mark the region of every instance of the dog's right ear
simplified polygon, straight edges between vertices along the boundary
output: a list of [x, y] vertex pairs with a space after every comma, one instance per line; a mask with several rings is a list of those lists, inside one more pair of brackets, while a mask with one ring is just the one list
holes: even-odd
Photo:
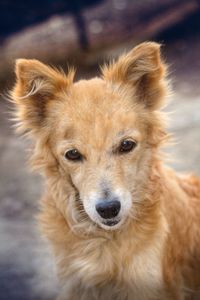
[[154, 110], [162, 106], [163, 99], [166, 92], [166, 82], [165, 78], [166, 72], [166, 66], [161, 58], [160, 51], [160, 45], [156, 43], [152, 42], [146, 42], [139, 45], [132, 50], [128, 53], [119, 57], [117, 61], [103, 68], [103, 75], [105, 79], [115, 84], [123, 85], [127, 85], [132, 88], [134, 97], [135, 100], [145, 106], [147, 109]]
[[72, 84], [74, 72], [70, 72], [67, 76], [63, 73], [52, 68], [36, 60], [18, 59], [16, 62], [16, 83], [14, 88], [11, 92], [11, 97], [16, 106], [16, 118], [19, 123], [19, 129], [23, 132], [29, 132], [33, 134], [38, 132], [43, 127], [47, 126], [46, 121], [48, 114], [49, 109], [54, 101], [60, 101], [58, 96], [61, 91], [66, 91], [69, 85]]

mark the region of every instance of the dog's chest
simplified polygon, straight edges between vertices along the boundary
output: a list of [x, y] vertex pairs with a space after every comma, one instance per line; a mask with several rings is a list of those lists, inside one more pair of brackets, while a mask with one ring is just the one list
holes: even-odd
[[162, 293], [163, 287], [163, 280], [160, 253], [156, 247], [150, 247], [142, 251], [137, 254], [132, 254], [132, 255], [128, 262], [124, 259], [126, 258], [126, 253], [123, 253], [123, 257], [121, 263], [121, 268], [118, 269], [118, 273], [121, 278], [121, 284], [124, 289], [122, 287], [122, 294], [125, 288], [127, 291], [127, 298], [123, 298], [129, 300], [135, 299], [139, 300], [154, 299], [159, 299], [159, 297]]
[[[89, 251], [89, 246], [87, 255], [83, 250], [82, 255], [77, 256], [70, 264], [73, 270], [75, 266], [78, 281], [82, 283], [82, 287], [87, 287], [86, 295], [91, 299], [128, 300], [132, 300], [136, 299], [138, 300], [157, 299], [157, 295], [161, 295], [163, 288], [163, 283], [160, 252], [157, 245], [151, 246], [137, 254], [131, 253], [131, 249], [124, 250], [115, 248], [111, 249], [105, 245], [100, 245], [93, 251]], [[86, 298], [81, 298], [81, 300], [85, 300]]]
[[124, 266], [122, 273], [122, 280], [125, 285], [129, 290], [127, 299], [135, 299], [139, 300], [150, 299], [159, 299], [159, 297], [163, 292], [163, 280], [161, 262], [160, 254], [154, 248], [150, 249], [144, 251], [132, 256], [132, 260], [130, 261], [128, 265]]

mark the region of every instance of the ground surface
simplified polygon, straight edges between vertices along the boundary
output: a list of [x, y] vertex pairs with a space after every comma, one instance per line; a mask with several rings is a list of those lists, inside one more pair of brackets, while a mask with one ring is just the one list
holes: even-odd
[[[54, 299], [56, 288], [54, 266], [48, 249], [39, 237], [35, 224], [34, 217], [37, 211], [37, 201], [41, 193], [42, 188], [41, 179], [29, 172], [25, 162], [26, 162], [25, 142], [18, 137], [15, 136], [8, 120], [7, 109], [7, 104], [1, 99], [0, 104], [1, 117], [0, 122], [0, 231], [0, 300], [49, 300]], [[194, 171], [200, 175], [200, 86], [199, 82], [200, 72], [200, 41], [196, 38], [187, 37], [187, 40], [180, 38], [175, 42], [174, 41], [167, 43], [165, 53], [167, 60], [171, 65], [171, 76], [175, 79], [174, 88], [174, 96], [166, 111], [172, 111], [169, 131], [174, 133], [177, 143], [166, 151], [175, 159], [169, 163], [174, 166], [178, 171]]]

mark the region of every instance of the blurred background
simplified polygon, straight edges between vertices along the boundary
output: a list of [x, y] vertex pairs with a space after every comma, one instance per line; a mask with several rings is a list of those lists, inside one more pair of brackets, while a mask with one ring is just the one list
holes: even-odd
[[53, 300], [58, 289], [55, 274], [55, 268], [51, 254], [45, 241], [39, 237], [34, 217], [38, 209], [38, 200], [42, 192], [43, 186], [41, 178], [30, 173], [26, 163], [27, 159], [26, 142], [15, 135], [10, 121], [8, 112], [12, 107], [6, 100], [4, 96], [14, 82], [14, 62], [16, 58], [36, 58], [44, 62], [61, 66], [66, 69], [69, 64], [77, 67], [77, 79], [83, 76], [89, 78], [99, 73], [98, 65], [130, 49], [140, 42], [147, 40], [157, 41], [163, 44], [163, 57], [169, 63], [174, 93], [166, 110], [172, 112], [170, 124], [168, 130], [174, 134], [176, 144], [166, 150], [173, 158], [169, 163], [178, 171], [184, 172], [193, 171], [200, 175], [200, 0], [140, 0], [56, 0], [30, 0], [24, 1], [0, 0], [0, 300]]

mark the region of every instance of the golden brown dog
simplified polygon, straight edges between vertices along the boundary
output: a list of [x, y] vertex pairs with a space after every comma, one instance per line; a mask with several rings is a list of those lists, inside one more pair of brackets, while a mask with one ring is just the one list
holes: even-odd
[[52, 245], [56, 260], [58, 273], [62, 288], [59, 299], [67, 300], [139, 300], [172, 299], [176, 300], [191, 299], [200, 286], [200, 180], [193, 176], [179, 176], [173, 171], [164, 166], [159, 151], [160, 147], [167, 138], [163, 113], [159, 111], [163, 104], [167, 93], [166, 68], [160, 57], [160, 46], [155, 43], [143, 43], [127, 54], [120, 57], [116, 62], [102, 68], [102, 77], [73, 83], [74, 72], [70, 71], [67, 75], [43, 64], [38, 61], [21, 59], [17, 61], [16, 69], [17, 81], [11, 95], [16, 105], [16, 112], [19, 123], [19, 129], [35, 140], [32, 162], [33, 166], [45, 174], [47, 182], [46, 194], [42, 200], [42, 210], [39, 220], [44, 233]]

